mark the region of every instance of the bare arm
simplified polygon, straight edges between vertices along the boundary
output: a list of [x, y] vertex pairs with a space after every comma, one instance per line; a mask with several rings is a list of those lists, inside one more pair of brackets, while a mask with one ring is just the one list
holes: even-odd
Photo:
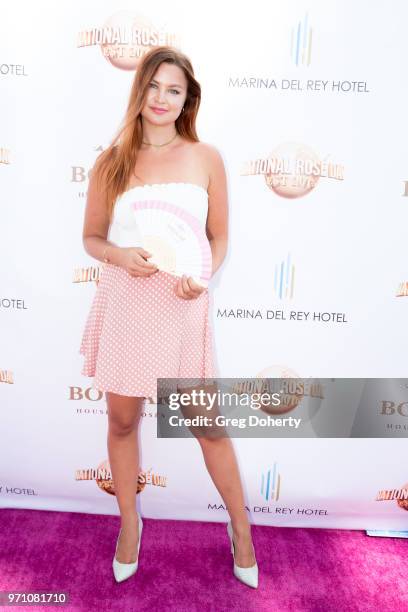
[[222, 263], [226, 255], [228, 240], [228, 199], [226, 173], [222, 157], [215, 147], [207, 145], [207, 156], [209, 167], [209, 174], [210, 178], [208, 190], [209, 196], [209, 205], [206, 229], [207, 236], [210, 243], [212, 254], [212, 274], [214, 275]]
[[85, 251], [92, 257], [100, 261], [104, 261], [104, 253], [108, 257], [110, 262], [119, 266], [120, 248], [107, 240], [109, 225], [109, 217], [103, 189], [97, 185], [96, 179], [91, 171], [88, 189], [87, 200], [84, 218], [83, 233], [83, 243]]
[[106, 195], [102, 187], [98, 185], [96, 179], [91, 172], [88, 190], [83, 229], [83, 244], [86, 252], [97, 260], [102, 261], [107, 257], [109, 263], [123, 267], [132, 276], [149, 276], [158, 271], [157, 265], [147, 261], [146, 258], [152, 255], [141, 247], [120, 247], [107, 240], [109, 228], [109, 216], [106, 203]]

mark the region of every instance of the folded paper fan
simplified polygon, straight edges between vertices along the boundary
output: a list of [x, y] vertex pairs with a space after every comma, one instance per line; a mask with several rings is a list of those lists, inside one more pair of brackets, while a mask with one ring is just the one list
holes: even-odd
[[159, 200], [144, 200], [132, 203], [131, 207], [137, 227], [138, 236], [142, 243], [142, 247], [153, 254], [148, 261], [156, 264], [160, 270], [165, 271], [178, 277], [184, 275], [191, 276], [196, 283], [207, 288], [212, 272], [212, 253], [204, 228], [197, 218], [185, 210], [171, 203]]

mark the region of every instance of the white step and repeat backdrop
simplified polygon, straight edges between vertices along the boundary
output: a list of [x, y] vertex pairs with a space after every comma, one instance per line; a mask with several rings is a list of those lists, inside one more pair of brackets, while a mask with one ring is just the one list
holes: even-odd
[[[111, 486], [106, 445], [107, 419], [105, 396], [92, 387], [92, 379], [81, 375], [80, 339], [102, 266], [82, 249], [82, 227], [89, 172], [98, 153], [111, 141], [123, 117], [139, 57], [153, 40], [178, 46], [191, 57], [203, 96], [198, 122], [199, 139], [215, 144], [224, 158], [229, 181], [230, 239], [228, 255], [210, 287], [215, 350], [220, 377], [276, 376], [381, 378], [407, 376], [408, 265], [406, 231], [408, 224], [408, 140], [405, 127], [408, 96], [406, 75], [408, 5], [402, 0], [393, 2], [393, 11], [382, 1], [277, 1], [226, 2], [211, 6], [189, 2], [101, 1], [47, 3], [1, 2], [0, 71], [1, 97], [0, 133], [2, 222], [1, 227], [0, 351], [1, 437], [0, 506], [118, 514]], [[408, 467], [406, 456], [408, 393], [395, 394], [386, 387], [364, 408], [373, 428], [369, 438], [349, 438], [353, 422], [339, 438], [269, 439], [234, 439], [251, 522], [263, 525], [402, 530], [408, 526]], [[223, 521], [229, 517], [205, 467], [197, 440], [156, 438], [156, 405], [148, 399], [141, 427], [141, 468], [138, 504], [146, 517]]]

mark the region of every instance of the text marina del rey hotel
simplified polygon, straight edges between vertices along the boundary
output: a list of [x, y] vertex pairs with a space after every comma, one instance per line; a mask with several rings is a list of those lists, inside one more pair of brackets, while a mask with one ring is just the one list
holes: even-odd
[[265, 310], [259, 309], [233, 308], [230, 309], [226, 308], [222, 309], [218, 307], [217, 312], [217, 318], [250, 319], [284, 320], [322, 322], [347, 323], [346, 314], [338, 312], [320, 312], [300, 311], [290, 310], [291, 311], [267, 309]]

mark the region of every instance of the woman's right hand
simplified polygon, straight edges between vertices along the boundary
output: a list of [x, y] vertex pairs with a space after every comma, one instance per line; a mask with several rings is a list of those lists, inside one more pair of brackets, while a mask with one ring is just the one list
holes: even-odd
[[120, 255], [118, 263], [123, 268], [132, 276], [139, 276], [146, 277], [150, 276], [159, 270], [156, 264], [146, 261], [147, 258], [152, 256], [152, 254], [141, 247], [121, 247]]

